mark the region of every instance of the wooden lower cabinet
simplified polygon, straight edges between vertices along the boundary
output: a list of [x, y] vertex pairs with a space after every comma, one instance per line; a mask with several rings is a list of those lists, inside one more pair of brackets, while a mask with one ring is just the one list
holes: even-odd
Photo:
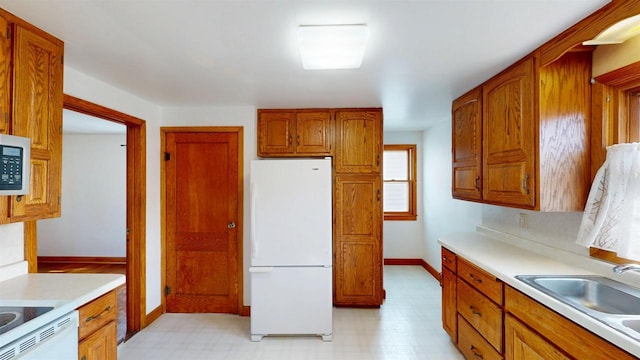
[[497, 360], [503, 359], [503, 357], [465, 320], [462, 316], [458, 315], [458, 329], [459, 333], [458, 340], [458, 349], [464, 354], [465, 358], [470, 359]]
[[456, 283], [457, 281], [456, 274], [447, 268], [442, 268], [442, 321], [444, 330], [449, 334], [454, 343], [457, 343], [458, 339], [457, 314], [456, 303]]
[[341, 174], [335, 176], [334, 219], [334, 304], [338, 306], [357, 306], [376, 307], [382, 305], [383, 295], [382, 272], [383, 265], [382, 250], [382, 221], [381, 180], [379, 175]]
[[518, 360], [530, 360], [534, 359], [547, 360], [559, 360], [570, 359], [552, 344], [512, 316], [507, 314], [505, 321], [505, 355], [507, 359]]
[[117, 331], [116, 327], [117, 315], [117, 299], [115, 289], [79, 308], [79, 345], [78, 360], [117, 360]]
[[503, 331], [502, 333], [503, 313], [502, 308], [493, 302], [483, 294], [473, 288], [464, 281], [458, 278], [457, 283], [457, 309], [459, 314], [463, 317], [488, 341], [497, 351], [502, 352]]
[[117, 359], [117, 346], [113, 345], [117, 343], [116, 332], [116, 323], [112, 321], [96, 331], [79, 343], [79, 353], [78, 360], [102, 359], [101, 360]]

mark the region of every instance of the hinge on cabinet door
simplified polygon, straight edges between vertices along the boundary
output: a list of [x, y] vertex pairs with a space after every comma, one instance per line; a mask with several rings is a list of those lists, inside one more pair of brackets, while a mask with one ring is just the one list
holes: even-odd
[[172, 291], [171, 287], [167, 286], [165, 286], [165, 288], [164, 292], [165, 296], [167, 296], [171, 294], [171, 289]]
[[169, 152], [165, 152], [164, 156], [164, 160], [167, 161], [169, 161], [171, 157], [171, 154]]
[[61, 58], [61, 64], [65, 65], [64, 64], [64, 55], [62, 55]]
[[7, 27], [6, 30], [6, 38], [9, 39], [10, 39], [11, 34], [10, 27]]

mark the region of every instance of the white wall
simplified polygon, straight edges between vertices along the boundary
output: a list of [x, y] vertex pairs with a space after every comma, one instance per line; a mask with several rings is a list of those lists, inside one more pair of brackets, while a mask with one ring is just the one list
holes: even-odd
[[16, 223], [14, 224], [0, 225], [0, 267], [13, 264], [24, 260], [24, 244], [23, 240], [24, 236], [24, 232], [23, 223]]
[[437, 270], [441, 270], [440, 246], [437, 242], [440, 237], [452, 232], [467, 231], [475, 231], [476, 227], [482, 220], [482, 205], [476, 203], [452, 199], [451, 191], [452, 171], [451, 138], [451, 119], [446, 120], [432, 127], [423, 133], [423, 149], [424, 163], [423, 174], [424, 182], [423, 217], [422, 217], [426, 235], [425, 239], [423, 257], [425, 261]]
[[394, 132], [384, 132], [384, 144], [413, 144], [417, 145], [416, 153], [417, 157], [417, 182], [416, 186], [417, 194], [417, 207], [418, 217], [416, 221], [384, 221], [383, 234], [383, 257], [386, 259], [410, 259], [421, 258], [424, 246], [424, 224], [422, 217], [424, 213], [423, 202], [423, 168], [422, 137], [423, 135], [421, 131], [407, 131], [401, 132], [398, 131]]
[[257, 158], [256, 154], [257, 134], [256, 136], [257, 110], [252, 106], [238, 106], [234, 107], [207, 107], [185, 108], [164, 108], [162, 112], [162, 127], [177, 126], [242, 126], [244, 135], [244, 199], [243, 206], [244, 210], [243, 241], [244, 254], [243, 259], [244, 271], [243, 288], [245, 305], [250, 305], [250, 287], [248, 270], [250, 262], [250, 202], [249, 191], [250, 161]]
[[126, 146], [126, 133], [112, 135], [74, 134], [64, 134], [63, 140], [62, 171], [62, 217], [38, 221], [38, 256], [57, 256], [126, 257]]
[[146, 168], [146, 185], [147, 189], [146, 198], [146, 305], [147, 314], [152, 311], [161, 304], [160, 231], [160, 141], [159, 137], [160, 117], [160, 107], [134, 95], [121, 90], [99, 80], [86, 75], [65, 65], [64, 82], [64, 93], [137, 117], [146, 121], [146, 155], [147, 159]]

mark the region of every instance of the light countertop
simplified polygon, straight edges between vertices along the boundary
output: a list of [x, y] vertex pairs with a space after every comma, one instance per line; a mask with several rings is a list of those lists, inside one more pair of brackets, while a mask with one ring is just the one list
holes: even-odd
[[125, 275], [111, 274], [41, 273], [43, 274], [27, 274], [19, 276], [0, 282], [0, 306], [52, 306], [52, 310], [30, 321], [25, 324], [0, 335], [0, 348], [14, 340], [17, 333], [24, 334], [34, 330], [74, 310], [125, 283]]
[[554, 255], [537, 252], [507, 243], [493, 236], [476, 232], [468, 233], [456, 233], [444, 236], [438, 240], [441, 245], [495, 276], [510, 286], [518, 290], [617, 346], [636, 356], [640, 357], [640, 342], [620, 332], [539, 291], [515, 278], [516, 275], [600, 275], [608, 277], [614, 280], [624, 282], [625, 277], [617, 276], [611, 271], [612, 265], [600, 261], [583, 258], [576, 261], [577, 255], [569, 254], [563, 254], [559, 249]]

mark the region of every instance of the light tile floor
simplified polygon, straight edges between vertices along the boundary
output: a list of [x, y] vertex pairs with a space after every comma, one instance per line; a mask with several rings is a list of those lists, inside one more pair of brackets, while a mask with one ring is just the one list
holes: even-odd
[[304, 359], [315, 360], [352, 360], [356, 359], [399, 360], [424, 359], [450, 360], [463, 358], [441, 327], [441, 288], [434, 278], [420, 266], [384, 266], [384, 283], [387, 295], [387, 299], [380, 309], [367, 309], [335, 308], [333, 342], [324, 342], [318, 337], [266, 337], [260, 342], [250, 342], [250, 318], [221, 314], [164, 314], [156, 321], [118, 348], [119, 360], [162, 359], [196, 360], [203, 359], [292, 360]]

